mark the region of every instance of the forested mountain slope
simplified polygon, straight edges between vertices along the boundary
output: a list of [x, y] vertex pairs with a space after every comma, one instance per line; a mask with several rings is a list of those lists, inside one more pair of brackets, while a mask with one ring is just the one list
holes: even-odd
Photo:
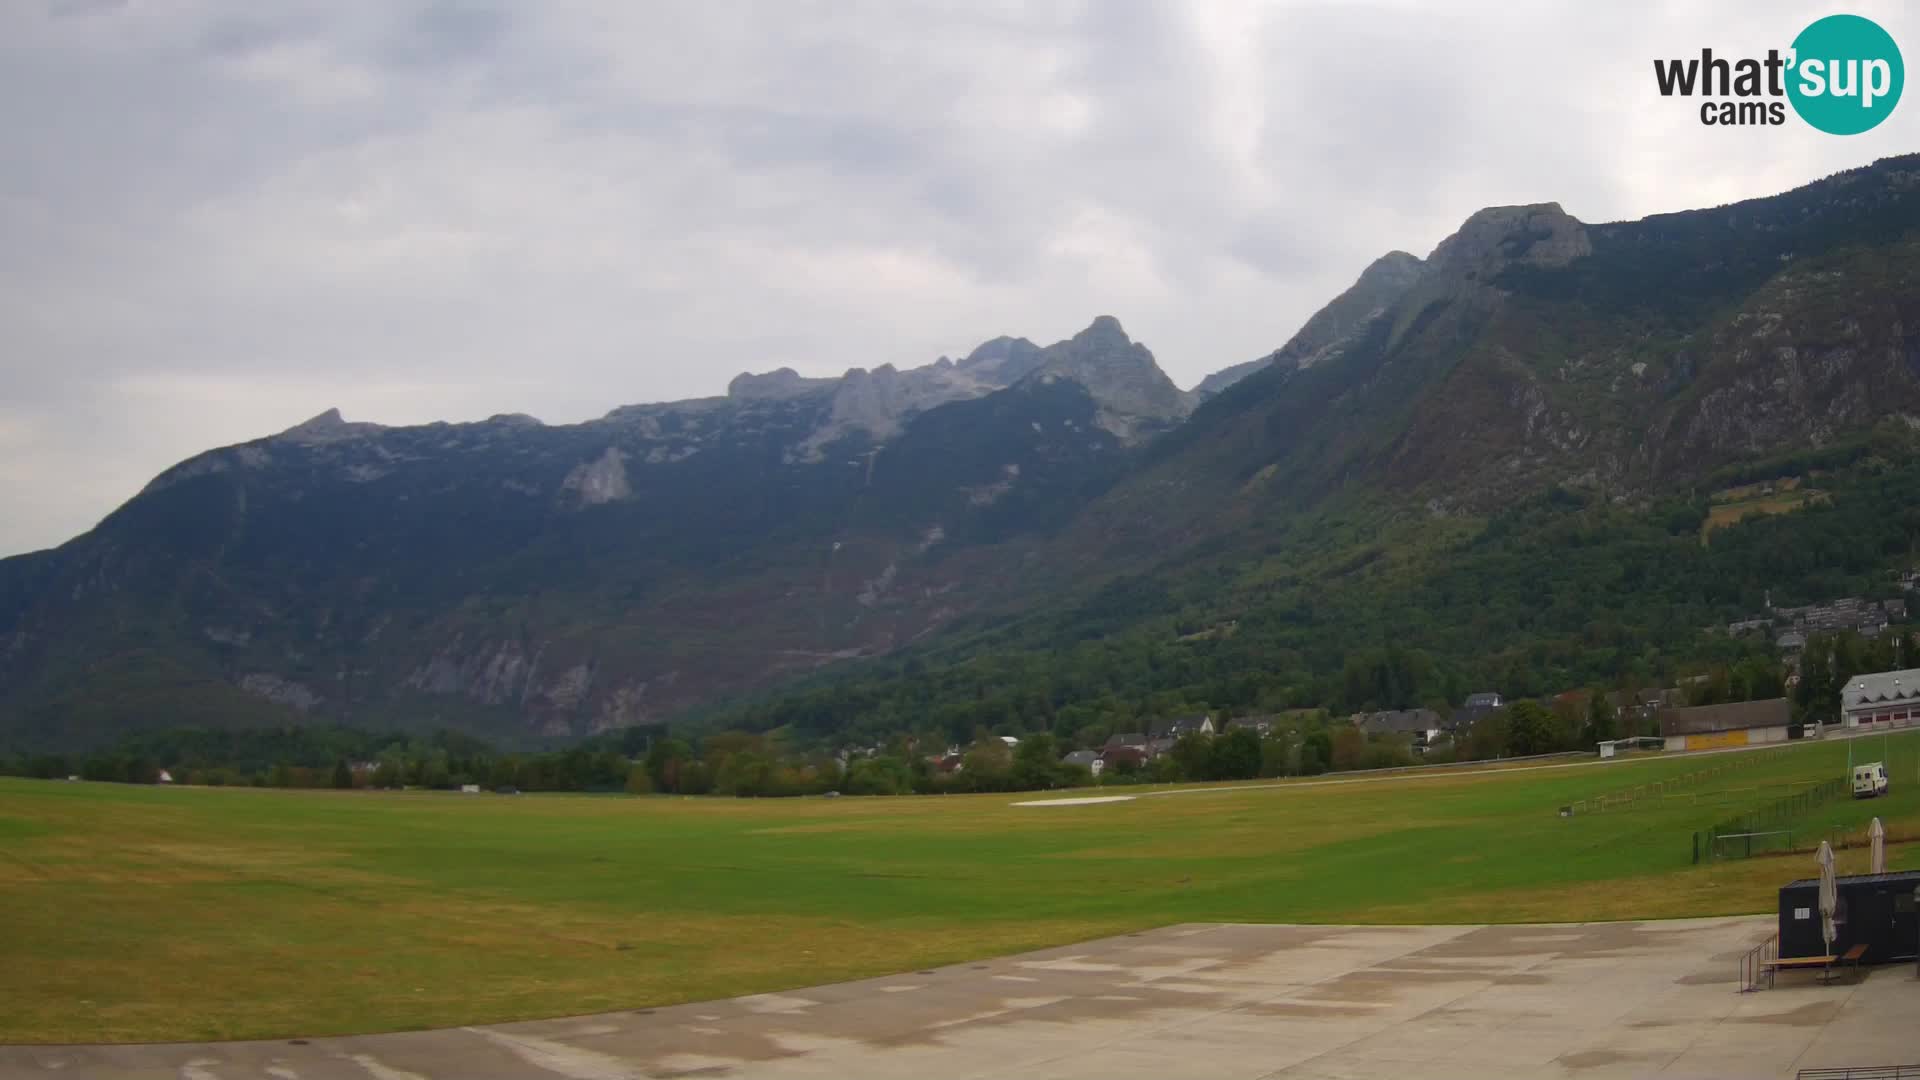
[[[96, 529], [57, 550], [0, 561], [0, 736], [31, 744], [82, 743], [135, 727], [333, 721], [415, 728], [448, 725], [508, 738], [575, 735], [678, 716], [748, 694], [761, 726], [804, 704], [808, 730], [905, 725], [995, 700], [1021, 724], [1068, 709], [1137, 710], [1200, 694], [1214, 704], [1341, 701], [1344, 664], [1386, 643], [1427, 653], [1438, 678], [1548, 686], [1711, 650], [1698, 630], [1760, 586], [1791, 594], [1870, 583], [1909, 555], [1909, 518], [1888, 512], [1832, 563], [1781, 554], [1779, 536], [1819, 538], [1837, 521], [1867, 529], [1863, 500], [1901, 501], [1920, 404], [1920, 158], [1887, 159], [1768, 200], [1593, 226], [1550, 204], [1481, 210], [1424, 259], [1391, 252], [1268, 357], [1183, 395], [1110, 317], [1051, 347], [998, 337], [963, 360], [809, 380], [787, 370], [735, 379], [726, 398], [621, 408], [592, 423], [551, 428], [521, 416], [405, 429], [347, 423], [331, 412], [278, 436], [210, 452], [168, 470]], [[1713, 490], [1761, 475], [1790, 476], [1832, 493], [1798, 515], [1721, 530], [1702, 546], [1697, 526]], [[1130, 671], [1031, 674], [1033, 663], [1112, 648]], [[819, 679], [871, 699], [823, 706]]]

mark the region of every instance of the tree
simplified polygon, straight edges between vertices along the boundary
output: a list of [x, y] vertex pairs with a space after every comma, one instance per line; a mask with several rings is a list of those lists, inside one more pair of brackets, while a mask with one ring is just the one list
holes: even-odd
[[1601, 742], [1613, 740], [1616, 736], [1615, 711], [1602, 690], [1595, 688], [1589, 692], [1586, 726], [1583, 741], [1589, 745], [1596, 745]]
[[1061, 767], [1058, 758], [1057, 742], [1051, 734], [1042, 733], [1026, 736], [1014, 751], [1009, 777], [1010, 786], [1016, 790], [1048, 789], [1062, 784]]
[[1261, 759], [1258, 775], [1263, 778], [1272, 778], [1286, 775], [1291, 768], [1290, 757], [1291, 748], [1287, 740], [1277, 733], [1260, 741]]
[[911, 792], [912, 777], [904, 762], [892, 757], [878, 756], [858, 760], [851, 763], [844, 778], [842, 791], [850, 795], [895, 795]]
[[646, 767], [655, 791], [686, 793], [680, 784], [682, 766], [692, 759], [692, 749], [685, 741], [675, 738], [666, 738], [654, 743], [646, 758]]
[[1242, 729], [1229, 732], [1213, 741], [1208, 767], [1208, 778], [1218, 780], [1255, 778], [1262, 773], [1263, 746], [1259, 736], [1251, 730]]
[[343, 758], [337, 760], [331, 779], [331, 787], [338, 789], [351, 789], [354, 785], [353, 773], [347, 761]]
[[1534, 701], [1522, 700], [1507, 707], [1507, 745], [1509, 753], [1514, 756], [1524, 756], [1551, 752], [1558, 748], [1555, 732], [1555, 717], [1548, 709]]
[[1509, 752], [1509, 709], [1496, 709], [1485, 713], [1474, 720], [1468, 736], [1467, 755], [1471, 760], [1486, 760], [1498, 757]]
[[1331, 735], [1330, 768], [1334, 771], [1349, 771], [1359, 768], [1366, 748], [1366, 737], [1360, 730], [1350, 725], [1342, 725]]
[[999, 736], [983, 735], [974, 742], [962, 759], [961, 782], [966, 789], [977, 791], [993, 791], [1004, 790], [1008, 784], [1012, 761], [1012, 752]]
[[1299, 771], [1301, 775], [1308, 776], [1319, 775], [1328, 771], [1332, 762], [1332, 739], [1326, 731], [1315, 731], [1307, 734], [1302, 741], [1300, 753]]
[[652, 780], [645, 763], [635, 763], [629, 769], [625, 786], [625, 790], [628, 794], [639, 795], [650, 794], [653, 790]]
[[1178, 774], [1170, 779], [1181, 780], [1204, 780], [1210, 778], [1210, 767], [1212, 754], [1211, 737], [1198, 733], [1189, 733], [1179, 737], [1165, 756], [1177, 764]]

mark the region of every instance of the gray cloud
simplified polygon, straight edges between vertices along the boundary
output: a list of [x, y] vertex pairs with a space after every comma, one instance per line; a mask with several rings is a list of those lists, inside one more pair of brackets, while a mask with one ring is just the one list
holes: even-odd
[[[201, 449], [277, 430], [335, 404], [352, 417], [400, 424], [525, 410], [552, 422], [582, 420], [624, 403], [717, 393], [738, 370], [920, 364], [1005, 331], [1050, 341], [1115, 313], [1181, 383], [1272, 349], [1384, 250], [1426, 251], [1481, 205], [1555, 199], [1584, 220], [1611, 220], [1765, 194], [1914, 146], [1913, 105], [1870, 134], [1841, 140], [1800, 128], [1711, 131], [1652, 90], [1652, 57], [1780, 45], [1814, 14], [1794, 5], [1731, 4], [1627, 12], [1603, 5], [1202, 3], [593, 3], [61, 2], [0, 8], [0, 382], [0, 553], [54, 544], [85, 529], [166, 465]], [[1894, 3], [1855, 5], [1909, 42], [1920, 25]]]

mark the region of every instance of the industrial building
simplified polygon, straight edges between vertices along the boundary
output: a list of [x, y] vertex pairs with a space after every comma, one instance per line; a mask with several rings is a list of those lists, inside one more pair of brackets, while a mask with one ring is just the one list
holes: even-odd
[[1664, 708], [1659, 714], [1660, 734], [1664, 737], [1666, 751], [1715, 749], [1783, 742], [1792, 737], [1791, 710], [1785, 698], [1730, 703], [1684, 708]]
[[1841, 693], [1842, 725], [1848, 729], [1894, 729], [1920, 724], [1920, 668], [1855, 676]]

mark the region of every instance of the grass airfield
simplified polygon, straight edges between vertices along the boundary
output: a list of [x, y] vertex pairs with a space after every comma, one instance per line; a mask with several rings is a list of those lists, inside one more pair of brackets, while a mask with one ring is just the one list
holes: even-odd
[[[321, 1035], [461, 1025], [664, 1005], [906, 971], [1180, 922], [1467, 923], [1659, 918], [1772, 911], [1778, 884], [1813, 872], [1805, 854], [1692, 865], [1690, 832], [1845, 770], [1847, 743], [1827, 741], [1731, 755], [1690, 755], [1568, 767], [1480, 770], [1167, 791], [1124, 789], [1133, 802], [1042, 808], [1012, 806], [1034, 795], [757, 800], [153, 788], [0, 779], [0, 1042], [176, 1041]], [[1828, 803], [1798, 828], [1808, 836], [1882, 817], [1897, 839], [1920, 834], [1920, 732], [1886, 742], [1894, 789], [1884, 799]], [[1736, 757], [1750, 760], [1701, 782], [1602, 813], [1561, 818], [1559, 806], [1688, 774]], [[1895, 843], [1888, 859], [1895, 868], [1920, 867], [1920, 843]], [[1842, 873], [1865, 870], [1864, 849], [1841, 852]], [[1857, 741], [1858, 760], [1882, 758], [1879, 737]]]

